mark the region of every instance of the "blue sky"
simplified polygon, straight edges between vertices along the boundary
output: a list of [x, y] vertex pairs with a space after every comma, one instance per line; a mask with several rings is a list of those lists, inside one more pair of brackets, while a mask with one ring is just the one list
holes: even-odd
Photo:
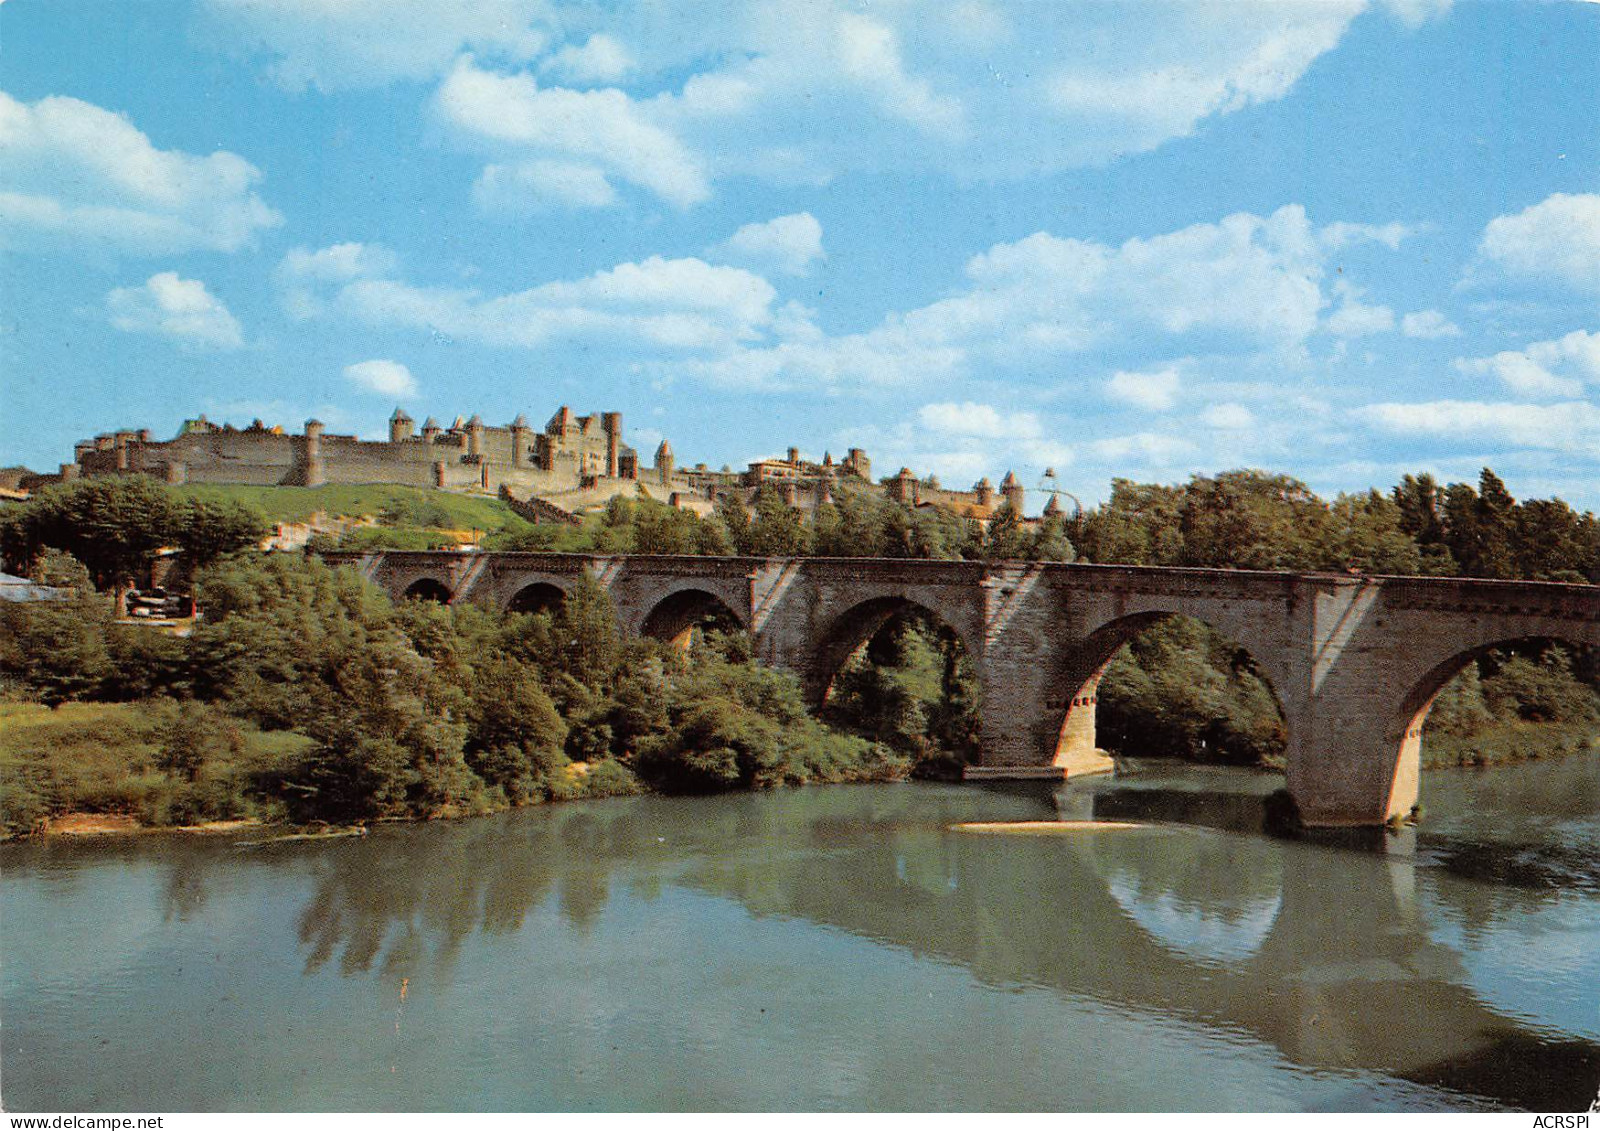
[[1186, 3], [562, 3], [557, 0], [6, 0], [0, 22], [0, 462], [52, 468], [93, 432], [141, 426], [169, 436], [186, 416], [328, 426], [377, 438], [397, 402], [417, 418], [621, 409], [638, 448], [669, 435], [681, 460], [737, 465], [795, 444], [811, 455], [864, 446], [882, 475], [905, 464], [957, 486], [1013, 469], [1031, 487], [1049, 465], [1083, 499], [1104, 498], [1113, 475], [1164, 481], [1245, 465], [1292, 473], [1325, 493], [1391, 484], [1407, 470], [1462, 480], [1491, 464], [1519, 497], [1555, 495], [1600, 508], [1600, 4], [1426, 0]]

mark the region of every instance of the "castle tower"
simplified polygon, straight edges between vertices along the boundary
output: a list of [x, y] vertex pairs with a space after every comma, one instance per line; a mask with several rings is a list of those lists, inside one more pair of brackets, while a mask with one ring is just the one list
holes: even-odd
[[398, 405], [389, 421], [389, 443], [399, 443], [413, 436], [413, 421]]
[[1061, 512], [1058, 495], [1052, 494], [1042, 511], [1044, 517], [1050, 517], [1059, 516]]
[[602, 416], [602, 425], [606, 438], [606, 475], [611, 478], [617, 478], [619, 474], [619, 461], [622, 427], [622, 414], [618, 412], [604, 412]]
[[306, 422], [304, 430], [304, 444], [301, 480], [307, 486], [319, 486], [325, 483], [325, 469], [322, 452], [322, 437], [325, 425], [313, 418]]
[[799, 462], [799, 448], [792, 446], [787, 449], [787, 462], [793, 466], [798, 466]]
[[1025, 501], [1025, 490], [1012, 471], [1008, 470], [1007, 474], [1001, 483], [1001, 492], [1006, 502], [1010, 504], [1012, 510], [1020, 519], [1022, 515]]
[[519, 413], [510, 426], [512, 441], [512, 466], [518, 468], [526, 466], [526, 459], [529, 446], [530, 426], [525, 415]]
[[871, 462], [864, 450], [857, 448], [849, 448], [844, 465], [846, 470], [867, 481], [871, 482]]
[[983, 477], [974, 485], [973, 490], [976, 495], [977, 505], [984, 508], [989, 508], [993, 504], [994, 491], [992, 485], [987, 477]]
[[475, 413], [466, 425], [468, 437], [468, 455], [474, 457], [482, 457], [484, 426], [481, 416]]
[[832, 491], [832, 474], [823, 476], [818, 479], [815, 494], [815, 505], [819, 507], [831, 504], [833, 500]]
[[888, 485], [888, 492], [891, 498], [908, 505], [915, 504], [917, 496], [917, 479], [908, 467], [902, 467], [896, 476]]
[[659, 482], [664, 487], [669, 485], [674, 471], [674, 454], [669, 442], [663, 438], [656, 451], [654, 458], [654, 465]]
[[442, 430], [434, 416], [429, 416], [422, 425], [421, 434], [424, 441], [430, 444], [434, 442]]

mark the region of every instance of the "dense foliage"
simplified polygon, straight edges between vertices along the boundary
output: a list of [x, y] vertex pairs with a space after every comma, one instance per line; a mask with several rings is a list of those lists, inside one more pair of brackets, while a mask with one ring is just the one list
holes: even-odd
[[1579, 514], [1561, 500], [1514, 501], [1494, 472], [1484, 468], [1477, 487], [1462, 483], [1441, 487], [1428, 475], [1408, 476], [1387, 496], [1375, 491], [1323, 501], [1296, 479], [1254, 471], [1231, 471], [1212, 477], [1196, 476], [1183, 486], [1160, 486], [1115, 479], [1110, 500], [1076, 524], [1074, 542], [1086, 560], [1111, 563], [1263, 569], [1359, 571], [1376, 574], [1419, 574], [1600, 583], [1600, 523], [1592, 513]]
[[833, 680], [823, 714], [830, 724], [879, 742], [911, 759], [917, 777], [959, 778], [963, 766], [978, 761], [978, 684], [971, 662], [955, 633], [926, 614], [913, 608], [893, 617], [847, 660]]
[[[68, 787], [76, 772], [43, 744], [25, 751], [3, 746], [5, 827], [14, 832], [75, 804], [124, 804], [153, 780], [167, 783], [161, 800], [131, 805], [149, 820], [285, 814], [297, 820], [352, 821], [465, 814], [546, 800], [657, 789], [697, 792], [904, 776], [909, 762], [883, 746], [832, 731], [808, 715], [794, 678], [755, 666], [740, 638], [714, 638], [687, 652], [653, 640], [621, 641], [609, 599], [597, 584], [581, 584], [553, 614], [499, 616], [475, 608], [447, 609], [427, 602], [394, 603], [351, 571], [332, 569], [313, 556], [252, 554], [228, 558], [200, 574], [197, 594], [207, 617], [186, 640], [114, 623], [82, 573], [70, 599], [0, 607], [0, 673], [11, 693], [44, 703], [134, 701], [155, 724], [129, 739], [115, 780], [100, 796]], [[46, 559], [52, 581], [70, 580], [70, 561], [58, 555]], [[272, 760], [248, 757], [263, 742], [280, 756]], [[131, 681], [114, 656], [143, 675]]]
[[46, 548], [66, 552], [87, 568], [97, 588], [116, 589], [130, 584], [147, 569], [157, 550], [168, 547], [180, 549], [187, 568], [200, 568], [232, 552], [255, 543], [266, 533], [266, 522], [259, 513], [236, 501], [209, 501], [181, 496], [146, 476], [121, 476], [78, 480], [46, 487], [20, 506], [9, 508], [0, 518], [0, 552], [9, 571], [26, 574]]

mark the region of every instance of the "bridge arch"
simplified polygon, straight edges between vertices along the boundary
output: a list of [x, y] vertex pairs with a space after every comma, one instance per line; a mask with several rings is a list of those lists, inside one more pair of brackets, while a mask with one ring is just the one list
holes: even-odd
[[452, 599], [453, 594], [449, 586], [434, 576], [423, 576], [411, 582], [402, 592], [402, 599], [411, 600], [426, 600], [448, 605]]
[[1400, 697], [1392, 709], [1386, 732], [1395, 755], [1387, 799], [1387, 812], [1394, 816], [1406, 815], [1419, 802], [1421, 788], [1421, 755], [1426, 722], [1440, 694], [1458, 675], [1493, 652], [1505, 650], [1520, 652], [1560, 645], [1576, 656], [1600, 647], [1598, 643], [1581, 641], [1576, 634], [1551, 635], [1543, 632], [1513, 636], [1467, 646], [1427, 668]]
[[693, 644], [698, 634], [708, 630], [737, 631], [745, 627], [743, 620], [721, 597], [707, 589], [689, 586], [675, 588], [654, 603], [639, 625], [639, 635], [666, 641], [686, 650]]
[[1181, 617], [1215, 633], [1232, 649], [1230, 665], [1235, 675], [1250, 674], [1264, 685], [1279, 719], [1286, 742], [1290, 716], [1272, 672], [1253, 649], [1233, 635], [1226, 623], [1218, 625], [1197, 612], [1170, 608], [1155, 608], [1122, 615], [1102, 624], [1070, 650], [1063, 667], [1060, 689], [1067, 692], [1061, 712], [1054, 764], [1071, 770], [1109, 769], [1099, 745], [1103, 721], [1100, 717], [1100, 686], [1108, 668], [1122, 650], [1153, 629]]
[[559, 609], [566, 599], [566, 589], [562, 586], [549, 581], [539, 580], [524, 585], [515, 592], [507, 603], [505, 611], [512, 613], [550, 613]]
[[892, 619], [910, 614], [925, 620], [953, 636], [969, 656], [976, 655], [965, 633], [927, 604], [904, 595], [882, 595], [858, 602], [836, 615], [819, 638], [811, 670], [809, 692], [814, 706], [824, 705], [835, 677], [854, 653], [871, 641]]

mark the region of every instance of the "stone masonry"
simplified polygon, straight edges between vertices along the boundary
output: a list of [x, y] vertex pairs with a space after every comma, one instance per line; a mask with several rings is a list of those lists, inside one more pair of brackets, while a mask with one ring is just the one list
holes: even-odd
[[1052, 777], [1110, 769], [1110, 761], [1095, 745], [1096, 687], [1106, 665], [1121, 646], [1161, 618], [1180, 613], [1210, 624], [1247, 650], [1276, 692], [1288, 731], [1287, 784], [1305, 823], [1316, 826], [1376, 825], [1409, 812], [1418, 801], [1420, 729], [1435, 696], [1467, 663], [1492, 647], [1523, 639], [1555, 639], [1600, 648], [1600, 587], [1562, 584], [1088, 565], [844, 559], [767, 559], [422, 552], [329, 556], [354, 566], [395, 596], [425, 595], [501, 608], [526, 607], [529, 594], [559, 595], [583, 573], [596, 578], [613, 596], [624, 634], [674, 636], [697, 618], [720, 611], [751, 633], [760, 661], [797, 674], [813, 703], [820, 703], [843, 660], [899, 609], [919, 605], [957, 632], [980, 675], [982, 753], [969, 778]]

